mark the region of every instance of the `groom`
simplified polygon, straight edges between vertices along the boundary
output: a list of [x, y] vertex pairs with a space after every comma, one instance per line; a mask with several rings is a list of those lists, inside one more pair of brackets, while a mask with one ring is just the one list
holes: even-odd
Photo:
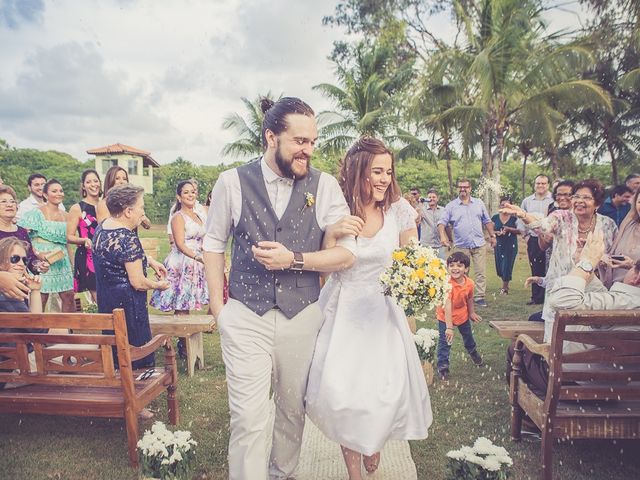
[[[275, 103], [263, 98], [261, 107], [264, 113], [262, 136], [264, 154], [260, 159], [222, 173], [213, 190], [203, 246], [205, 266], [212, 312], [216, 319], [221, 338], [222, 354], [226, 369], [230, 413], [229, 478], [235, 480], [285, 479], [290, 477], [298, 463], [305, 418], [304, 399], [309, 368], [322, 318], [317, 302], [320, 290], [319, 273], [346, 269], [354, 262], [355, 241], [352, 236], [322, 251], [324, 229], [350, 213], [337, 181], [331, 176], [309, 167], [318, 133], [313, 110], [298, 98], [284, 97]], [[223, 307], [224, 254], [229, 236], [233, 239], [228, 303]], [[272, 388], [276, 407], [271, 456], [267, 463], [266, 439], [269, 414], [269, 393]]]

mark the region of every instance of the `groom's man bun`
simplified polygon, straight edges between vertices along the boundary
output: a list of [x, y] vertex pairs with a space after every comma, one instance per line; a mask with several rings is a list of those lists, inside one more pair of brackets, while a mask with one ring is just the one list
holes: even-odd
[[263, 148], [267, 148], [266, 133], [267, 129], [271, 131], [276, 135], [282, 133], [287, 127], [286, 116], [290, 114], [299, 114], [314, 117], [314, 112], [310, 106], [299, 98], [293, 97], [283, 97], [275, 102], [267, 98], [260, 99], [260, 106], [264, 116], [262, 127], [262, 142]]

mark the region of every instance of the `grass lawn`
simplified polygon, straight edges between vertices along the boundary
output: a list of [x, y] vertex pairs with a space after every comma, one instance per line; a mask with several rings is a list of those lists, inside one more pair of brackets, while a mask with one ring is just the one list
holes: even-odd
[[[510, 294], [506, 296], [496, 296], [500, 286], [491, 261], [487, 269], [489, 280], [487, 300], [489, 307], [479, 311], [486, 321], [475, 328], [476, 339], [487, 366], [477, 369], [467, 357], [458, 334], [455, 338], [451, 356], [451, 379], [446, 383], [436, 381], [430, 390], [434, 414], [434, 421], [427, 440], [411, 442], [411, 450], [418, 469], [418, 479], [444, 479], [447, 451], [465, 445], [471, 445], [478, 436], [486, 436], [509, 450], [514, 460], [513, 479], [537, 479], [540, 471], [540, 441], [511, 442], [509, 435], [509, 417], [510, 409], [504, 375], [506, 340], [499, 338], [488, 325], [489, 320], [525, 319], [536, 308], [524, 306], [529, 297], [522, 285], [528, 271], [526, 252], [522, 246]], [[71, 479], [136, 479], [139, 475], [128, 467], [124, 425], [121, 420], [33, 415], [0, 415], [0, 479]], [[228, 417], [224, 371], [220, 356], [219, 337], [214, 333], [205, 335], [205, 354], [207, 366], [190, 379], [186, 377], [186, 364], [179, 360], [180, 379], [179, 386], [181, 421], [179, 428], [190, 430], [198, 443], [194, 479], [227, 479], [226, 454], [228, 435]], [[575, 441], [554, 445], [555, 477], [563, 480], [594, 479], [640, 479], [640, 441]], [[166, 401], [162, 398], [152, 405], [158, 419], [167, 422]], [[140, 235], [166, 238], [162, 226], [148, 231], [141, 230]], [[161, 246], [161, 259], [168, 252], [168, 246], [165, 241]], [[148, 428], [151, 424], [142, 424], [141, 429]]]

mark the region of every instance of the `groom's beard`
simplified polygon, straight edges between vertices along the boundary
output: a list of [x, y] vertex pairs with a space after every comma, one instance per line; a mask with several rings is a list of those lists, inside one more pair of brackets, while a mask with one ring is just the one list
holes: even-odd
[[[308, 174], [310, 165], [310, 157], [309, 157], [303, 153], [299, 153], [295, 156], [288, 160], [281, 155], [279, 144], [275, 154], [275, 162], [284, 177], [299, 180], [304, 178]], [[306, 161], [306, 168], [302, 171], [293, 167], [294, 158], [304, 158]]]

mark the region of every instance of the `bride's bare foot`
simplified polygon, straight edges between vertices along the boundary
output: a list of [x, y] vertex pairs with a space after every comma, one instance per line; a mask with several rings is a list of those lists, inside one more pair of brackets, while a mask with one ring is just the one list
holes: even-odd
[[378, 468], [380, 459], [380, 451], [370, 456], [363, 455], [362, 457], [364, 466], [367, 473], [371, 473], [375, 472]]

